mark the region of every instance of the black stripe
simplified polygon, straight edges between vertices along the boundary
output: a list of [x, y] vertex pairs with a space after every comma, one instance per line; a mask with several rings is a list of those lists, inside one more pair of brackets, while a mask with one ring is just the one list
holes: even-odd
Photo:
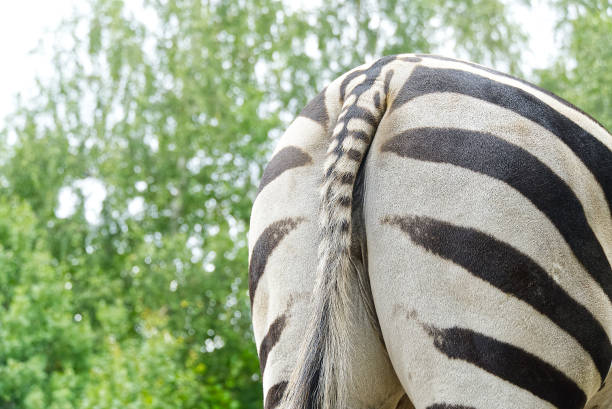
[[374, 96], [374, 102], [375, 108], [379, 110], [381, 109], [380, 92], [378, 91], [377, 90]]
[[525, 302], [544, 315], [577, 340], [589, 354], [598, 370], [602, 380], [606, 378], [612, 359], [612, 346], [602, 326], [587, 309], [572, 298], [534, 261], [511, 246], [475, 229], [456, 226], [451, 224], [426, 217], [412, 216], [402, 217], [386, 217], [383, 222], [398, 226], [414, 243], [439, 256], [460, 265], [475, 276], [489, 283], [504, 292]]
[[[402, 61], [411, 62], [416, 63], [421, 61], [421, 60], [420, 56], [422, 56], [424, 55], [418, 55], [416, 56], [409, 56], [399, 57], [398, 59]], [[429, 55], [425, 55], [424, 56], [428, 56]]]
[[362, 154], [359, 150], [355, 149], [349, 149], [346, 153], [349, 158], [353, 160], [358, 162], [361, 160]]
[[341, 184], [350, 184], [352, 185], [355, 178], [355, 176], [353, 173], [347, 172], [348, 173], [343, 173], [339, 178]]
[[350, 131], [351, 136], [356, 139], [362, 140], [368, 144], [370, 143], [371, 135], [363, 131], [359, 130], [352, 130], [354, 131]]
[[536, 396], [551, 403], [560, 409], [582, 409], [587, 399], [584, 393], [575, 383], [559, 370], [535, 356], [513, 345], [499, 341], [474, 331], [465, 328], [455, 327], [442, 329], [426, 326], [426, 330], [433, 339], [435, 347], [450, 358], [463, 360], [475, 365], [492, 374], [532, 393]]
[[558, 102], [580, 113], [588, 118], [605, 130], [606, 128], [596, 119], [578, 107], [547, 90], [520, 78], [495, 70], [478, 64], [437, 55], [433, 55], [417, 54], [421, 57], [441, 60], [454, 62], [470, 66], [496, 75], [505, 77], [521, 83], [549, 96]]
[[273, 321], [268, 330], [261, 343], [259, 352], [260, 368], [261, 375], [263, 376], [268, 357], [271, 350], [275, 346], [279, 339], [285, 327], [286, 323], [286, 318], [285, 314], [282, 314]]
[[251, 306], [252, 308], [255, 292], [259, 281], [265, 270], [268, 259], [281, 240], [291, 231], [296, 228], [298, 224], [302, 222], [303, 218], [287, 218], [275, 222], [270, 225], [264, 230], [255, 243], [251, 256], [249, 268], [249, 291]]
[[[363, 82], [369, 84], [366, 86], [370, 87], [384, 66], [393, 61], [398, 57], [394, 55], [390, 56], [382, 57], [367, 68], [355, 71], [347, 75], [341, 84], [340, 89], [340, 101], [343, 103], [345, 99], [346, 89], [349, 83], [355, 78], [363, 74], [366, 74], [366, 80]], [[356, 94], [357, 98], [363, 91], [368, 90], [360, 88], [358, 93], [354, 90], [351, 94]]]
[[345, 195], [338, 197], [338, 203], [343, 207], [351, 207], [352, 202], [352, 198], [349, 196], [343, 196]]
[[[339, 140], [339, 142], [336, 145], [332, 150], [332, 152], [336, 155], [336, 159], [345, 153], [344, 149], [342, 145]], [[329, 169], [328, 167], [328, 173], [330, 169], [335, 170], [335, 168], [334, 167], [330, 167]], [[325, 175], [328, 177], [332, 174], [331, 173], [329, 173]]]
[[489, 102], [510, 110], [538, 124], [553, 133], [573, 151], [593, 174], [600, 184], [605, 194], [608, 203], [612, 204], [612, 152], [604, 144], [578, 125], [531, 94], [522, 90], [469, 72], [452, 69], [440, 69], [421, 66], [417, 66], [403, 86], [392, 105], [391, 111], [419, 96], [436, 92], [450, 92], [463, 94]]
[[300, 112], [299, 116], [307, 117], [315, 121], [320, 124], [323, 128], [327, 129], [327, 125], [329, 119], [326, 105], [325, 96], [326, 89], [324, 89], [307, 104], [304, 109]]
[[[360, 107], [356, 105], [352, 105], [347, 111], [347, 115], [350, 119], [357, 118], [361, 119], [365, 121], [372, 126], [374, 127], [378, 124], [378, 119], [368, 110], [364, 108]], [[347, 118], [347, 120], [345, 120], [345, 124], [349, 123]]]
[[388, 95], [389, 97], [390, 82], [393, 76], [395, 70], [391, 69], [386, 73], [384, 81], [384, 90], [385, 100], [386, 102]]
[[268, 391], [266, 395], [264, 409], [273, 409], [277, 407], [280, 403], [284, 393], [287, 387], [288, 381], [282, 381], [272, 386]]
[[382, 151], [390, 151], [402, 156], [426, 161], [448, 163], [478, 172], [500, 180], [510, 185], [531, 201], [538, 209], [544, 213], [560, 232], [577, 258], [581, 262], [592, 277], [600, 284], [608, 299], [612, 299], [612, 271], [602, 248], [587, 221], [581, 204], [569, 186], [549, 168], [528, 152], [491, 134], [452, 128], [419, 128], [409, 130], [395, 136], [383, 145]]
[[348, 220], [342, 220], [339, 224], [340, 231], [345, 232], [345, 233], [349, 232], [349, 227], [350, 225]]
[[474, 407], [461, 405], [442, 403], [436, 403], [431, 405], [430, 405], [425, 409], [475, 409]]
[[[357, 70], [347, 75], [341, 84], [340, 89], [340, 98], [341, 104], [343, 104], [345, 99], [346, 91], [346, 89], [349, 83], [355, 78], [359, 76], [365, 72], [365, 70]], [[337, 119], [340, 120], [340, 118]]]
[[312, 162], [311, 156], [299, 148], [292, 146], [287, 146], [279, 151], [269, 162], [264, 171], [257, 193], [258, 194], [262, 191], [265, 186], [286, 171], [294, 168], [303, 166]]

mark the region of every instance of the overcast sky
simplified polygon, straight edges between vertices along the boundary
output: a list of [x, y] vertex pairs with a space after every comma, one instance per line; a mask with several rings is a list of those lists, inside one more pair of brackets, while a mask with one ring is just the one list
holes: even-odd
[[[64, 18], [69, 17], [78, 0], [6, 0], [0, 2], [0, 54], [4, 63], [0, 66], [0, 128], [4, 123], [3, 118], [12, 111], [14, 103], [14, 95], [20, 91], [25, 97], [32, 94], [35, 77], [48, 74], [52, 69], [48, 55], [37, 56], [28, 53], [37, 46], [40, 40]], [[545, 66], [558, 47], [554, 44], [553, 31], [554, 18], [550, 9], [543, 5], [543, 0], [533, 0], [534, 8], [532, 12], [524, 6], [513, 6], [515, 18], [531, 36], [530, 49], [526, 55], [525, 71], [529, 72], [531, 68], [539, 68]], [[303, 4], [311, 6], [319, 0], [298, 0]], [[141, 0], [126, 0], [127, 2], [134, 1], [140, 3]]]

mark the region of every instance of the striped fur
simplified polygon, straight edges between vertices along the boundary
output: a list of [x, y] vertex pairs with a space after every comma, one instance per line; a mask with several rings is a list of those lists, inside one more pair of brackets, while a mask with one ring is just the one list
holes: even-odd
[[612, 258], [612, 137], [597, 123], [566, 102], [527, 83], [474, 64], [435, 56], [397, 55], [356, 68], [333, 82], [304, 109], [282, 138], [264, 174], [251, 218], [249, 283], [256, 340], [260, 353], [266, 408], [316, 409], [347, 408], [594, 408], [612, 404], [612, 390], [605, 383], [612, 359], [612, 272], [610, 265]]
[[[332, 142], [328, 148], [321, 191], [320, 228], [319, 261], [313, 298], [315, 299], [312, 323], [308, 331], [307, 342], [303, 348], [299, 368], [290, 382], [289, 407], [303, 409], [314, 407], [326, 409], [347, 407], [346, 397], [349, 393], [346, 389], [348, 370], [344, 365], [347, 360], [346, 350], [351, 347], [345, 341], [355, 330], [350, 325], [359, 301], [370, 303], [370, 294], [358, 294], [360, 286], [356, 289], [364, 269], [356, 268], [351, 257], [351, 242], [353, 190], [358, 171], [381, 118], [385, 111], [388, 82], [376, 83], [383, 68], [392, 58], [380, 60], [367, 69], [354, 71], [343, 80], [341, 87], [342, 108], [332, 135]], [[351, 91], [346, 91], [352, 81], [356, 82]]]

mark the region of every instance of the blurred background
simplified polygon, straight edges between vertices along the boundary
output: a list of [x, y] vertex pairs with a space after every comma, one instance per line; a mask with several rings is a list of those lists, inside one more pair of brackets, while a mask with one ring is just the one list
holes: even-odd
[[248, 297], [246, 234], [251, 204], [262, 169], [282, 131], [310, 98], [332, 79], [352, 67], [384, 55], [405, 52], [440, 53], [481, 63], [535, 82], [584, 109], [609, 128], [612, 124], [612, 3], [608, 0], [383, 0], [379, 1], [175, 0], [98, 0], [62, 1], [26, 0], [0, 5], [0, 49], [2, 53], [0, 99], [0, 409], [129, 408], [262, 408], [262, 397], [256, 351], [251, 334]]

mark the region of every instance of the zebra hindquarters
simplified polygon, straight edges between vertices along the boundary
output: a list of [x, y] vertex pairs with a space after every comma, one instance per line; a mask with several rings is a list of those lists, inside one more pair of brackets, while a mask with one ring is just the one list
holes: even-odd
[[[280, 141], [264, 173], [260, 188], [252, 210], [249, 238], [250, 259], [249, 278], [253, 326], [259, 356], [264, 392], [264, 405], [265, 409], [282, 408], [291, 374], [300, 359], [300, 349], [311, 321], [311, 299], [317, 263], [319, 188], [323, 162], [328, 143], [325, 129], [333, 124], [325, 119], [334, 117], [331, 104], [325, 107], [326, 93], [331, 94], [330, 101], [336, 101], [339, 84], [333, 83], [310, 104], [288, 129]], [[393, 371], [379, 334], [370, 325], [365, 314], [354, 317], [354, 327], [358, 329], [351, 339], [346, 339], [347, 356], [350, 362], [351, 382], [349, 386], [351, 409], [367, 408], [394, 409], [404, 393]]]
[[592, 204], [604, 197], [592, 175], [556, 135], [508, 110], [467, 96], [439, 93], [416, 98], [383, 118], [366, 164], [364, 209], [371, 285], [376, 310], [389, 356], [401, 383], [417, 409], [454, 408], [496, 409], [525, 408], [581, 409], [600, 388], [610, 366], [610, 335], [612, 316], [606, 285], [610, 279], [593, 274], [593, 260], [585, 260], [580, 249], [589, 248], [605, 267], [607, 260], [601, 248], [609, 250], [610, 216], [608, 207]]

